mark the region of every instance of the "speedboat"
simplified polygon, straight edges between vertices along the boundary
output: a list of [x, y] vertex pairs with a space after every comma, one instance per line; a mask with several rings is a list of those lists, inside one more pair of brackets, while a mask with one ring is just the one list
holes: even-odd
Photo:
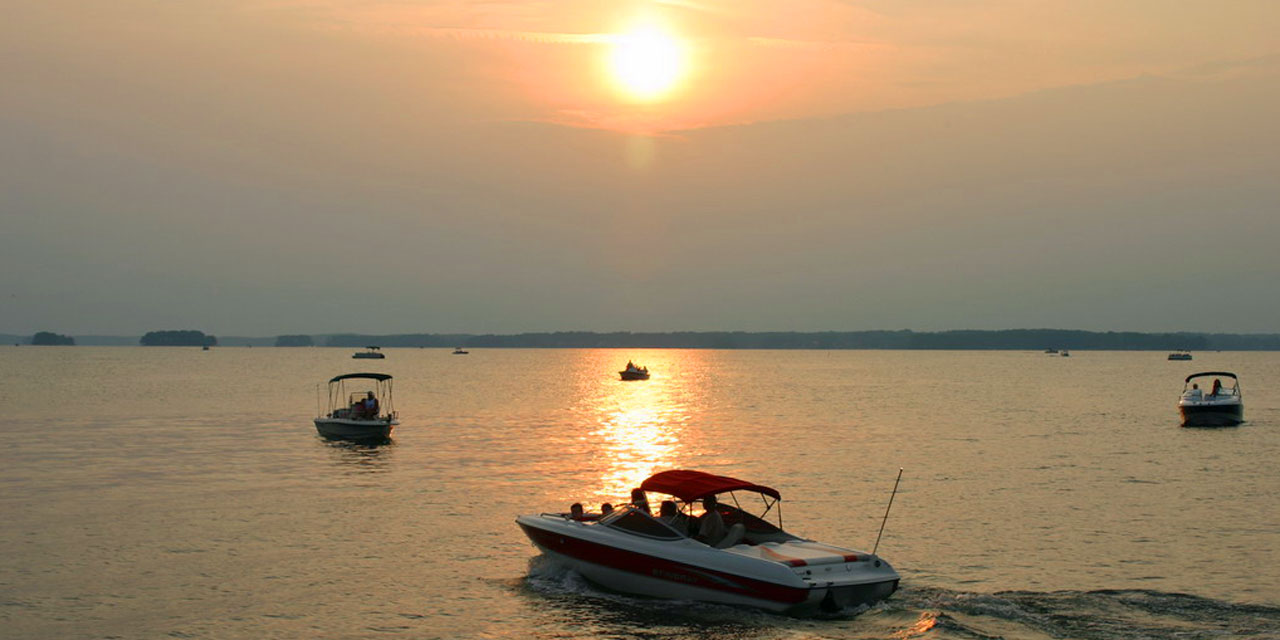
[[386, 358], [384, 354], [380, 352], [380, 347], [376, 346], [367, 346], [365, 352], [357, 352], [352, 355], [352, 359], [381, 359]]
[[1187, 351], [1177, 351], [1169, 353], [1167, 359], [1170, 361], [1189, 361], [1193, 359], [1192, 354]]
[[455, 347], [451, 355], [465, 355], [469, 354], [469, 351], [465, 350], [460, 347]]
[[[1242, 395], [1237, 376], [1230, 372], [1200, 372], [1185, 377], [1183, 392], [1178, 404], [1183, 421], [1181, 426], [1234, 426], [1243, 422], [1243, 408]], [[1207, 394], [1200, 388], [1199, 383], [1192, 381], [1202, 379], [1215, 378]], [[1223, 386], [1221, 378], [1230, 378], [1230, 387]]]
[[[313, 420], [319, 435], [333, 439], [358, 440], [384, 440], [390, 436], [394, 426], [398, 425], [398, 414], [392, 409], [392, 375], [380, 373], [351, 373], [333, 377], [328, 384], [328, 402], [326, 411]], [[367, 381], [365, 385], [353, 384], [354, 390], [348, 390], [348, 381]]]
[[[888, 598], [896, 589], [901, 576], [876, 554], [823, 544], [788, 533], [781, 528], [780, 492], [772, 488], [732, 478], [691, 470], [673, 470], [655, 474], [643, 482], [639, 490], [672, 496], [666, 517], [653, 517], [645, 501], [621, 506], [606, 514], [552, 513], [519, 516], [516, 522], [542, 553], [603, 587], [621, 592], [668, 599], [694, 600], [752, 607], [795, 616], [840, 611]], [[718, 514], [726, 533], [718, 540], [700, 534], [709, 530], [703, 523]], [[763, 511], [753, 516], [738, 503], [738, 494], [760, 499]], [[777, 526], [765, 519], [771, 510], [776, 514]]]
[[625, 369], [619, 372], [619, 374], [622, 380], [647, 380], [650, 376], [647, 367], [640, 367], [629, 361]]

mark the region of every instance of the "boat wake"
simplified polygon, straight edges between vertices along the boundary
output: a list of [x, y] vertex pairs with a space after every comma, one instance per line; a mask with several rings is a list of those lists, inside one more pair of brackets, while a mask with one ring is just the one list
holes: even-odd
[[904, 588], [894, 597], [892, 605], [907, 610], [916, 610], [948, 631], [940, 637], [1035, 637], [1101, 640], [1145, 638], [1242, 638], [1274, 640], [1280, 637], [1280, 606], [1232, 603], [1188, 594], [1136, 589], [1111, 589], [1084, 591], [971, 593], [929, 588]]
[[1122, 640], [1173, 638], [1184, 640], [1280, 640], [1280, 607], [1226, 602], [1187, 594], [1135, 589], [1131, 590], [967, 592], [905, 584], [889, 599], [871, 606], [815, 618], [798, 619], [756, 610], [706, 603], [637, 597], [608, 591], [542, 555], [531, 559], [524, 587], [528, 592], [576, 620], [591, 620], [598, 631], [626, 638], [659, 634], [666, 638], [708, 638], [708, 630], [715, 627], [714, 637], [773, 638], [832, 638], [909, 640], [915, 638], [973, 640], [1005, 638], [1031, 639]]

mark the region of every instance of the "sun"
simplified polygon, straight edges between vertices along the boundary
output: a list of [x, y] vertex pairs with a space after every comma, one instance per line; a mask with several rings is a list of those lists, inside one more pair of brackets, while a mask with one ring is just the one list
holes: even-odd
[[675, 87], [684, 72], [684, 52], [680, 42], [668, 33], [654, 27], [643, 27], [614, 37], [610, 63], [614, 80], [627, 95], [640, 100], [652, 100], [662, 97]]

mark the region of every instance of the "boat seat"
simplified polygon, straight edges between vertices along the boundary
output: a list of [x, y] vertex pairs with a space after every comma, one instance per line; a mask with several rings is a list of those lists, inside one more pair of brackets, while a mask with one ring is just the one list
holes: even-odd
[[720, 549], [724, 549], [740, 544], [745, 536], [745, 526], [741, 523], [735, 523], [729, 527], [724, 537], [714, 545], [714, 548]]

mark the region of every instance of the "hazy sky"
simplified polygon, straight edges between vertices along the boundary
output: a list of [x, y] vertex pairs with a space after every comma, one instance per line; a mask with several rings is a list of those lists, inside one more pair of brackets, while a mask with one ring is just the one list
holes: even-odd
[[553, 330], [825, 330], [1055, 327], [1103, 330], [1280, 332], [1280, 4], [1273, 0], [846, 0], [635, 2], [559, 0], [553, 2], [318, 0], [45, 0], [0, 3], [0, 332], [130, 333], [190, 327], [225, 336], [339, 332], [511, 332]]

